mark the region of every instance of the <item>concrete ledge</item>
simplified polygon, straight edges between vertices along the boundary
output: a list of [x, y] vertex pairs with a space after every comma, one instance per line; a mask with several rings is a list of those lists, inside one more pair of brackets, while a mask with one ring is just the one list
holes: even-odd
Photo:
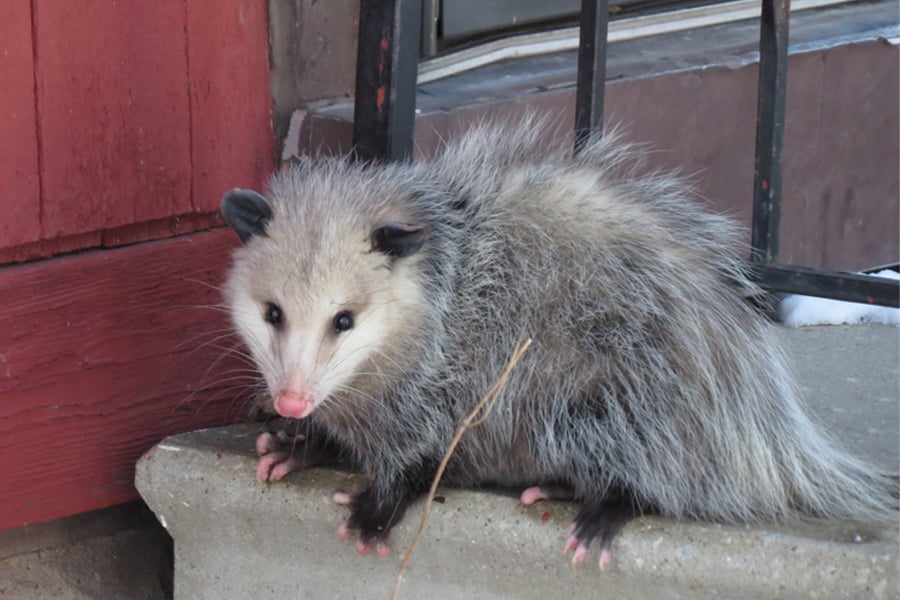
[[[550, 502], [524, 508], [513, 492], [444, 489], [445, 502], [436, 504], [401, 588], [401, 598], [579, 598], [590, 596], [641, 598], [897, 598], [900, 567], [897, 529], [882, 531], [846, 523], [797, 523], [750, 528], [702, 523], [677, 523], [655, 517], [631, 522], [616, 540], [612, 565], [602, 574], [591, 561], [574, 572], [561, 554], [564, 532], [575, 512], [574, 504]], [[175, 539], [176, 598], [312, 597], [317, 598], [389, 598], [399, 564], [419, 522], [423, 503], [416, 504], [392, 536], [393, 555], [386, 559], [357, 555], [351, 543], [338, 539], [334, 531], [347, 512], [329, 500], [333, 489], [351, 489], [360, 483], [354, 474], [320, 468], [293, 474], [280, 484], [260, 485], [254, 481], [256, 425], [243, 425], [172, 436], [147, 453], [137, 465], [137, 488]], [[879, 462], [896, 465], [897, 329], [883, 327], [836, 328], [785, 331], [806, 388], [819, 404], [843, 400], [859, 410], [843, 412], [844, 432], [865, 431], [867, 422], [878, 430], [868, 435], [865, 456], [878, 455]], [[860, 388], [856, 368], [872, 373]], [[863, 389], [863, 398], [846, 392]], [[838, 358], [825, 362], [821, 354]]]

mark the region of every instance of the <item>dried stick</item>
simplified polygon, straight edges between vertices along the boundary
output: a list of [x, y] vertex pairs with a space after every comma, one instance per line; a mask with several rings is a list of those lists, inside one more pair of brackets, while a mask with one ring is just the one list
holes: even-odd
[[456, 447], [467, 430], [482, 423], [490, 413], [513, 369], [533, 341], [529, 338], [524, 343], [519, 338], [506, 368], [497, 381], [485, 394], [464, 420], [451, 441], [440, 463], [428, 494], [423, 514], [418, 530], [405, 555], [397, 576], [391, 600], [397, 599], [403, 576], [411, 560], [411, 556], [418, 541], [423, 535], [438, 486], [450, 459]]

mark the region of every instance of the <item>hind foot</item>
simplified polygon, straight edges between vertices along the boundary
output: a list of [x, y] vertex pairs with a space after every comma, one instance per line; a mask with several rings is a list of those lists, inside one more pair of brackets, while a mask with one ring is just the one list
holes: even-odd
[[627, 522], [646, 511], [641, 510], [629, 497], [617, 496], [585, 502], [568, 531], [564, 548], [564, 554], [572, 553], [571, 566], [575, 567], [586, 559], [591, 542], [597, 537], [600, 541], [598, 564], [602, 572], [611, 560], [611, 543]]

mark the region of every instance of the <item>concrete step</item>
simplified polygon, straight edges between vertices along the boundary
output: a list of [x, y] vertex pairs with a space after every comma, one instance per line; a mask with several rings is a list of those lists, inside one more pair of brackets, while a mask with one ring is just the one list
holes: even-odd
[[[425, 533], [418, 544], [400, 590], [400, 598], [732, 598], [896, 598], [900, 589], [897, 526], [881, 529], [847, 523], [808, 522], [750, 527], [664, 520], [647, 516], [630, 523], [615, 541], [612, 562], [602, 574], [592, 560], [573, 571], [561, 553], [564, 533], [575, 513], [575, 505], [551, 501], [524, 508], [515, 491], [441, 489], [444, 502], [434, 504]], [[351, 543], [338, 539], [335, 529], [347, 512], [329, 499], [335, 489], [351, 490], [362, 484], [357, 475], [332, 469], [316, 469], [292, 474], [276, 485], [256, 484], [254, 445], [259, 425], [241, 425], [169, 437], [144, 456], [137, 468], [137, 488], [175, 540], [175, 598], [389, 598], [403, 556], [419, 524], [423, 503], [414, 505], [392, 535], [393, 554], [384, 559], [356, 554]], [[814, 414], [856, 452], [896, 473], [898, 461], [898, 329], [889, 327], [859, 326], [783, 330]]]

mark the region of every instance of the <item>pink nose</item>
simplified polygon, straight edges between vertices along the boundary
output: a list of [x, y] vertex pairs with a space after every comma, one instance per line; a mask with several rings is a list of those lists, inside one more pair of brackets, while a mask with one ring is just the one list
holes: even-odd
[[309, 394], [290, 391], [283, 391], [278, 393], [274, 401], [274, 407], [277, 413], [284, 417], [301, 419], [309, 415], [312, 411], [314, 407], [314, 399]]

